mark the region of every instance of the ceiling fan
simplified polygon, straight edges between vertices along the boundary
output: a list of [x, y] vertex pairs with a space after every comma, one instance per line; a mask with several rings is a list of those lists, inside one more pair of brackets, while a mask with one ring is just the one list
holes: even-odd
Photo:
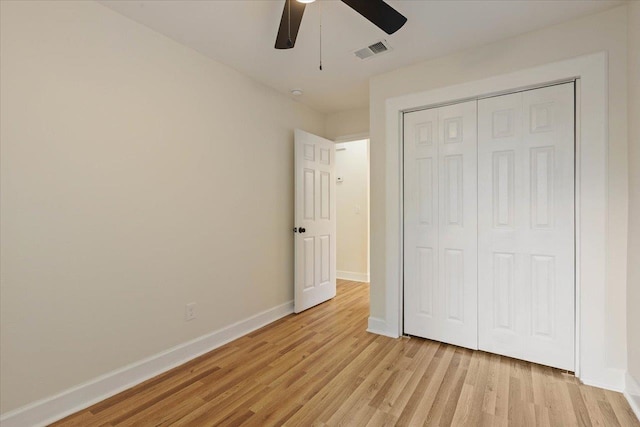
[[[401, 14], [382, 0], [340, 0], [349, 6], [368, 20], [388, 34], [392, 34], [401, 28], [408, 19]], [[313, 2], [315, 0], [285, 0], [285, 4], [275, 44], [275, 49], [289, 49], [294, 47], [298, 32], [306, 5]]]

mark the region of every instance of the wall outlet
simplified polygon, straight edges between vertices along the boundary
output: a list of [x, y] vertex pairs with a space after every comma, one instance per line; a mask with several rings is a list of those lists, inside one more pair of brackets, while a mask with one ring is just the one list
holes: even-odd
[[196, 303], [187, 303], [185, 307], [185, 321], [189, 321], [193, 320], [197, 317], [196, 308]]

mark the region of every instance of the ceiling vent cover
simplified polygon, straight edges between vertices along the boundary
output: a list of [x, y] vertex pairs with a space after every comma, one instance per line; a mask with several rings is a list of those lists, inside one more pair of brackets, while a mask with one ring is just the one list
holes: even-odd
[[362, 60], [370, 58], [381, 54], [387, 52], [391, 50], [391, 48], [386, 40], [382, 40], [372, 44], [365, 48], [360, 49], [354, 52], [355, 55]]

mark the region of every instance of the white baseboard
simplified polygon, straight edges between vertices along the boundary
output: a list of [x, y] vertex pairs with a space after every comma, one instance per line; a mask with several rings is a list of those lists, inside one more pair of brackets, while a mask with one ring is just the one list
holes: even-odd
[[633, 411], [638, 419], [640, 421], [640, 382], [636, 379], [628, 372], [626, 374], [626, 385], [624, 395]]
[[293, 312], [293, 301], [290, 301], [213, 332], [101, 376], [52, 396], [32, 403], [4, 414], [0, 418], [0, 426], [5, 427], [44, 426], [81, 410], [171, 369], [277, 320]]
[[399, 336], [395, 333], [389, 331], [386, 321], [382, 319], [374, 317], [368, 317], [368, 325], [367, 332], [373, 333], [393, 338], [398, 338]]
[[336, 278], [345, 280], [361, 282], [369, 282], [369, 275], [365, 273], [352, 272], [348, 271], [336, 271]]
[[625, 370], [610, 368], [605, 368], [596, 379], [596, 377], [580, 376], [579, 378], [581, 382], [587, 385], [623, 393], [625, 389]]

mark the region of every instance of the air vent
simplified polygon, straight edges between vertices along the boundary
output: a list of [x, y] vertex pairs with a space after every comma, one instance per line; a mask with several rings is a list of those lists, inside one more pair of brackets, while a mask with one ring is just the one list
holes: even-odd
[[387, 51], [388, 49], [385, 45], [385, 44], [381, 42], [378, 42], [374, 44], [369, 46], [369, 48], [374, 54], [378, 54]]
[[360, 49], [354, 52], [357, 57], [364, 60], [391, 50], [391, 48], [386, 40], [382, 40], [373, 44], [372, 44], [365, 48]]

